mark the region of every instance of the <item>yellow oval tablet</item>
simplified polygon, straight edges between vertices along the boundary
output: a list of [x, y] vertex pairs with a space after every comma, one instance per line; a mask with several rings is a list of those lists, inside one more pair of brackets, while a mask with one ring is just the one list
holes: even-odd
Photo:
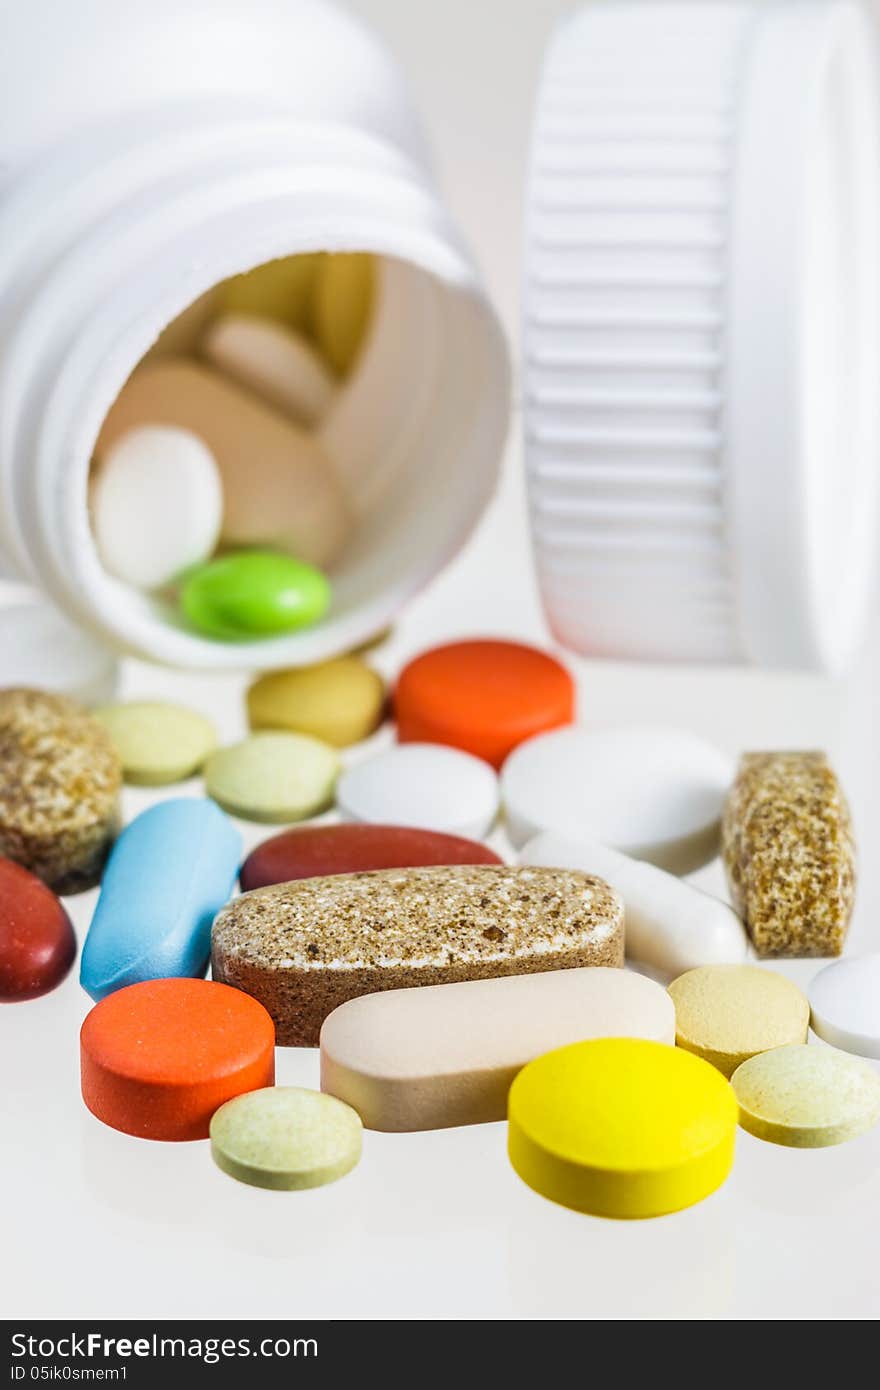
[[676, 1044], [702, 1057], [728, 1077], [748, 1058], [775, 1047], [806, 1041], [810, 1012], [808, 1000], [798, 987], [782, 975], [757, 966], [728, 964], [699, 967], [680, 975], [668, 988], [676, 1008]]
[[567, 1207], [595, 1215], [620, 1218], [642, 1218], [668, 1213], [694, 1204], [714, 1191], [727, 1178], [733, 1159], [738, 1109], [731, 1087], [713, 1067], [689, 1053], [656, 1042], [616, 1038], [577, 1043], [549, 1053], [527, 1065], [514, 1080], [509, 1096], [508, 1152], [514, 1170], [536, 1192]]
[[880, 1118], [880, 1077], [869, 1062], [829, 1047], [801, 1045], [783, 1046], [750, 1058], [736, 1070], [731, 1083], [740, 1108], [740, 1124], [759, 1138], [791, 1147], [814, 1148], [838, 1144], [868, 1131]]
[[246, 702], [251, 729], [285, 729], [317, 738], [335, 747], [345, 747], [365, 739], [374, 732], [383, 718], [386, 696], [384, 681], [371, 667], [354, 655], [347, 655], [309, 667], [271, 672], [260, 676], [248, 690]]

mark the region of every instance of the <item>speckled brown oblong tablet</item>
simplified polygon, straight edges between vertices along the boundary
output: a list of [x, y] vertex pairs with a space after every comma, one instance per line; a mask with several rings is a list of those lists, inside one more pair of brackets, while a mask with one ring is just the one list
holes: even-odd
[[212, 937], [213, 979], [238, 987], [260, 1001], [274, 1018], [278, 1044], [316, 1046], [323, 1021], [339, 1004], [358, 996], [383, 990], [595, 965], [622, 966], [624, 958], [623, 904], [604, 880], [571, 870], [497, 866], [457, 866], [384, 870], [301, 880], [253, 891], [234, 900], [216, 917]]
[[120, 759], [105, 729], [87, 711], [68, 698], [31, 689], [0, 690], [0, 853], [31, 870], [57, 893], [74, 893], [98, 883], [103, 865], [118, 827], [122, 772]]
[[840, 955], [853, 910], [856, 880], [856, 855], [849, 805], [823, 752], [749, 753], [741, 759], [737, 776], [726, 803], [722, 825], [722, 852], [732, 898], [746, 924], [757, 954], [762, 957], [817, 957]]

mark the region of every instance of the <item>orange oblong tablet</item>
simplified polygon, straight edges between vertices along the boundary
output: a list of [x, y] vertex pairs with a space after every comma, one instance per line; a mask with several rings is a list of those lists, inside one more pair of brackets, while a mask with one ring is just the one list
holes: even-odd
[[433, 648], [411, 661], [400, 674], [394, 694], [394, 710], [400, 742], [430, 742], [450, 745], [471, 753], [499, 768], [513, 748], [535, 735], [573, 722], [575, 715], [575, 684], [568, 670], [552, 656], [536, 648], [511, 641], [482, 639], [456, 642]]
[[263, 1006], [240, 991], [219, 983], [197, 979], [165, 978], [127, 986], [104, 999], [88, 1013], [81, 1031], [81, 1079], [83, 1100], [90, 1111], [108, 1126], [139, 1137], [168, 1141], [208, 1138], [210, 1119], [219, 1106], [237, 1095], [274, 1084], [274, 1023]]

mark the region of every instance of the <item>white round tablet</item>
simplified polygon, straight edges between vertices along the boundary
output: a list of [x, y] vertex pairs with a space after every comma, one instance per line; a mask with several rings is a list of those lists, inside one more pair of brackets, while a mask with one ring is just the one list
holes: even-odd
[[585, 837], [680, 875], [698, 869], [718, 853], [721, 809], [733, 776], [733, 760], [695, 736], [672, 728], [634, 726], [589, 730], [573, 726], [537, 736], [514, 750], [502, 769], [502, 798], [511, 839], [518, 848], [542, 831], [555, 830], [570, 838]]
[[334, 377], [308, 341], [294, 330], [279, 322], [253, 315], [225, 315], [211, 325], [202, 343], [202, 354], [211, 364], [274, 407], [301, 424], [311, 426], [319, 422], [327, 412], [334, 398], [336, 385]]
[[118, 678], [118, 662], [114, 653], [87, 632], [77, 627], [53, 607], [37, 597], [19, 593], [7, 603], [0, 603], [0, 644], [3, 684], [7, 686], [29, 687], [66, 695], [87, 705], [107, 703], [115, 697]]
[[811, 1007], [811, 1026], [818, 1037], [840, 1049], [866, 1057], [880, 1059], [880, 953], [843, 960], [828, 966], [815, 976], [807, 992]]
[[338, 782], [337, 799], [340, 811], [348, 820], [417, 828], [475, 837], [485, 834], [496, 817], [499, 801], [498, 780], [491, 766], [474, 756], [450, 747], [431, 744], [409, 743], [396, 746], [349, 769]]
[[223, 509], [223, 489], [215, 458], [204, 442], [188, 430], [147, 424], [127, 431], [100, 460], [90, 488], [92, 527], [101, 561], [111, 575], [139, 589], [152, 590], [172, 580], [187, 568], [211, 557], [219, 539]]

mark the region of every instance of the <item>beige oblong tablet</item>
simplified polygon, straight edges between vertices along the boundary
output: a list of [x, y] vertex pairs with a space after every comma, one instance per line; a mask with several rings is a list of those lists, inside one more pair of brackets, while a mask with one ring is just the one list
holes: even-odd
[[335, 382], [330, 372], [309, 342], [294, 330], [280, 323], [253, 315], [225, 315], [211, 325], [202, 342], [202, 354], [213, 366], [295, 421], [307, 427], [317, 424], [327, 412], [335, 394]]
[[591, 967], [391, 991], [363, 996], [339, 1006], [324, 1022], [320, 1036], [322, 1090], [350, 1104], [368, 1129], [397, 1132], [436, 1129], [505, 1119], [509, 1087], [519, 1070], [538, 1055], [570, 1043], [599, 1037], [626, 1036], [673, 1044], [675, 1033], [675, 1010], [668, 993], [654, 981], [629, 971], [606, 967]]
[[291, 553], [299, 560], [322, 567], [332, 563], [344, 545], [352, 525], [347, 502], [329, 461], [309, 433], [229, 379], [195, 362], [172, 358], [140, 368], [131, 376], [107, 415], [95, 449], [99, 462], [124, 432], [142, 425], [168, 425], [188, 430], [202, 439], [213, 455], [221, 474], [224, 506], [221, 539], [229, 545], [273, 546]]

